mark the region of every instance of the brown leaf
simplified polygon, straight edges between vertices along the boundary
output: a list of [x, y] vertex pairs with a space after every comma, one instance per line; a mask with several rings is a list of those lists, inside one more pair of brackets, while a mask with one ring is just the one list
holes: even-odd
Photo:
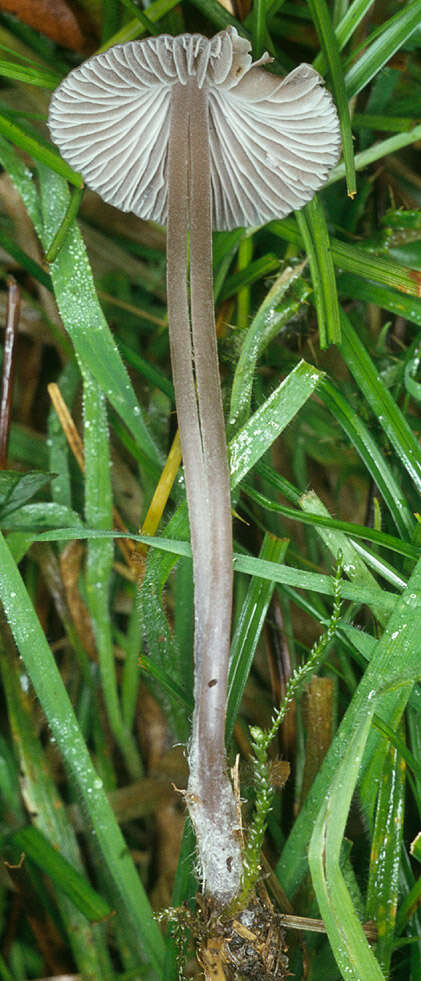
[[157, 879], [151, 894], [151, 900], [154, 907], [158, 909], [170, 907], [172, 893], [178, 862], [179, 854], [185, 823], [185, 812], [180, 809], [178, 801], [173, 792], [171, 797], [165, 796], [156, 812], [154, 828], [157, 845], [156, 851], [157, 873]]
[[159, 250], [165, 253], [166, 243], [166, 234], [164, 228], [138, 218], [135, 214], [124, 213], [110, 205], [104, 203], [97, 194], [87, 189], [84, 196], [81, 208], [81, 214], [91, 227], [93, 226], [105, 233], [108, 238], [119, 237], [137, 243], [147, 248]]
[[0, 0], [0, 9], [14, 14], [19, 20], [44, 34], [64, 47], [77, 51], [89, 51], [94, 49], [96, 42], [94, 28], [86, 12], [81, 9], [77, 3], [66, 0]]
[[224, 950], [225, 942], [224, 937], [214, 937], [209, 939], [205, 947], [200, 951], [199, 960], [205, 976], [205, 981], [226, 981], [227, 975], [225, 970], [226, 962], [224, 966]]
[[148, 772], [159, 766], [159, 762], [163, 755], [169, 747], [169, 736], [168, 729], [163, 712], [157, 701], [145, 686], [141, 685], [139, 692], [139, 709], [136, 719], [139, 740], [142, 750], [142, 758], [145, 760]]
[[321, 765], [329, 747], [332, 738], [334, 686], [332, 678], [313, 676], [306, 690], [303, 701], [303, 705], [306, 730], [309, 735], [306, 742], [306, 755], [303, 779], [302, 796], [303, 801]]
[[79, 635], [83, 640], [86, 651], [93, 660], [97, 659], [96, 645], [89, 611], [81, 596], [79, 589], [79, 577], [84, 551], [83, 547], [79, 541], [72, 541], [67, 544], [60, 555], [60, 568], [67, 601], [72, 617]]

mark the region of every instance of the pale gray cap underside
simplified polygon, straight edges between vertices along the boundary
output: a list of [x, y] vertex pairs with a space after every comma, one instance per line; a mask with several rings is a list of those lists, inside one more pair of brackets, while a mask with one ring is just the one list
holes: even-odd
[[50, 103], [49, 124], [51, 135], [65, 160], [82, 175], [86, 185], [115, 207], [165, 225], [167, 218], [167, 169], [172, 87], [194, 77], [198, 86], [209, 87], [209, 131], [214, 229], [259, 225], [302, 207], [324, 183], [331, 168], [337, 163], [340, 149], [340, 130], [336, 108], [318, 73], [310, 65], [300, 65], [283, 80], [259, 67], [271, 58], [266, 55], [253, 65], [248, 42], [232, 26], [209, 40], [201, 35], [163, 36], [116, 46], [92, 58], [71, 72], [56, 90]]

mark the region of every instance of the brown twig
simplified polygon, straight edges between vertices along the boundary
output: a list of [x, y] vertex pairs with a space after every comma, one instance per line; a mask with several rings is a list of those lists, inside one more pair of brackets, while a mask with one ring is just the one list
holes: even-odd
[[[322, 919], [303, 917], [290, 914], [285, 914], [282, 918], [282, 922], [285, 928], [303, 931], [322, 933], [326, 933], [326, 927]], [[361, 926], [368, 940], [372, 942], [376, 942], [378, 938], [377, 929], [373, 923], [369, 922]]]
[[[270, 863], [262, 851], [261, 858], [262, 867], [264, 871], [266, 883], [276, 900], [279, 907], [282, 911], [283, 925], [288, 929], [321, 933], [326, 933], [326, 927], [321, 919], [298, 916], [293, 913], [293, 908], [288, 897], [282, 888], [277, 877], [274, 872]], [[372, 942], [376, 942], [378, 937], [376, 926], [371, 921], [363, 925], [363, 929], [367, 939]]]
[[52, 383], [48, 385], [48, 392], [58, 417], [67, 441], [70, 447], [82, 473], [84, 473], [85, 468], [84, 451], [83, 444], [67, 406], [56, 383]]

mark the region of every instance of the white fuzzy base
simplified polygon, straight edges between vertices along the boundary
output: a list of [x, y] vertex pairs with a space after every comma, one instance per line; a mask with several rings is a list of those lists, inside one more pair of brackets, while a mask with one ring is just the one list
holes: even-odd
[[219, 905], [226, 906], [230, 903], [239, 891], [242, 876], [241, 831], [238, 824], [234, 794], [228, 778], [224, 777], [219, 786], [217, 810], [212, 809], [216, 817], [210, 816], [208, 811], [201, 802], [200, 797], [190, 778], [186, 800], [196, 837], [203, 891]]

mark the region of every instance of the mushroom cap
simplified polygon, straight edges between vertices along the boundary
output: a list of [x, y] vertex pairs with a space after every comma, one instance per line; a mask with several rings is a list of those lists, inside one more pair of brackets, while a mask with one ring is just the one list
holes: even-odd
[[53, 94], [49, 115], [50, 132], [63, 157], [106, 202], [142, 218], [167, 223], [167, 171], [172, 87], [194, 78], [198, 87], [208, 87], [211, 180], [214, 229], [220, 230], [261, 224], [302, 207], [324, 183], [331, 168], [337, 163], [340, 149], [339, 121], [334, 103], [319, 74], [309, 64], [300, 65], [283, 79], [264, 71], [260, 66], [271, 59], [267, 54], [253, 64], [248, 43], [232, 26], [209, 39], [197, 34], [174, 37], [165, 35], [119, 45], [93, 57], [72, 71]]

